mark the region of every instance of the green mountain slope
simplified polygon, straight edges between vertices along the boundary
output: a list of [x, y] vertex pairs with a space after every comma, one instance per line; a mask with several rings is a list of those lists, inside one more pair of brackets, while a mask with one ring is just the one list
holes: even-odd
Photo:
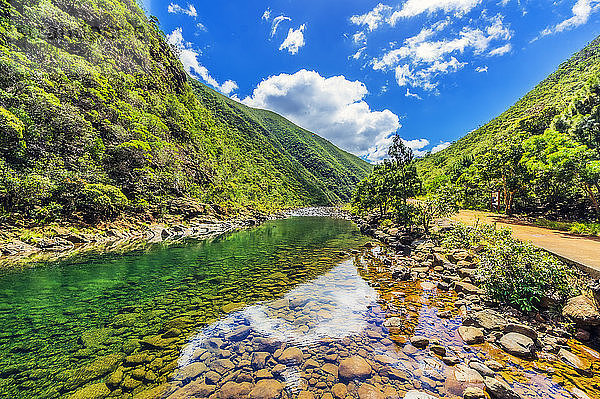
[[[555, 72], [539, 84], [505, 112], [482, 127], [469, 133], [445, 150], [425, 157], [418, 164], [419, 173], [423, 176], [426, 187], [432, 190], [445, 182], [452, 182], [462, 186], [466, 207], [484, 208], [489, 202], [489, 191], [500, 188], [502, 184], [495, 181], [492, 173], [480, 173], [485, 163], [492, 161], [501, 161], [490, 152], [494, 149], [508, 148], [512, 145], [518, 147], [518, 151], [524, 151], [521, 147], [524, 141], [533, 136], [541, 135], [552, 126], [554, 120], [572, 106], [574, 101], [585, 95], [589, 80], [598, 76], [600, 65], [600, 38], [596, 38], [586, 47], [560, 66]], [[521, 177], [528, 180], [517, 191], [519, 204], [522, 209], [529, 210], [542, 207], [541, 200], [533, 192], [530, 184], [536, 176]], [[520, 166], [515, 163], [512, 168]], [[519, 165], [524, 168], [524, 164]]]
[[0, 0], [0, 211], [5, 215], [19, 215], [41, 221], [71, 217], [98, 219], [115, 216], [125, 211], [161, 214], [173, 197], [191, 197], [232, 208], [249, 207], [265, 209], [316, 204], [329, 204], [347, 201], [355, 184], [369, 172], [370, 165], [273, 113], [248, 108], [219, 94], [188, 77], [155, 20], [149, 20], [133, 0]]

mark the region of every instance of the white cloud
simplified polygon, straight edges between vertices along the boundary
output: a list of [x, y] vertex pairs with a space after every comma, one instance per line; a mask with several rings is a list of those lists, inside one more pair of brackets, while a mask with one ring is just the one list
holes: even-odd
[[368, 93], [366, 86], [361, 81], [349, 81], [343, 76], [324, 77], [316, 72], [303, 69], [293, 74], [282, 74], [270, 77], [262, 81], [255, 89], [252, 95], [242, 100], [244, 104], [277, 112], [297, 124], [326, 138], [335, 144], [357, 155], [362, 156], [371, 161], [376, 161], [387, 152], [387, 139], [401, 127], [398, 116], [389, 110], [373, 111], [365, 99]]
[[199, 31], [205, 32], [209, 31], [208, 30], [205, 25], [201, 23], [197, 23], [196, 26], [197, 27]]
[[[394, 70], [397, 82], [401, 86], [421, 87], [432, 92], [439, 85], [435, 78], [441, 75], [456, 72], [464, 67], [467, 63], [459, 61], [456, 57], [463, 54], [468, 50], [477, 55], [483, 54], [494, 42], [510, 40], [512, 35], [508, 27], [504, 25], [502, 16], [496, 16], [492, 18], [485, 18], [489, 25], [483, 28], [465, 27], [455, 37], [436, 40], [433, 38], [446, 28], [449, 24], [448, 20], [441, 21], [430, 27], [422, 29], [417, 35], [406, 39], [401, 47], [390, 50], [378, 58], [372, 60], [372, 69], [384, 71]], [[502, 55], [511, 50], [510, 43], [491, 51], [489, 55]]]
[[366, 25], [371, 32], [387, 21], [393, 11], [392, 7], [379, 3], [374, 9], [365, 14], [361, 15], [355, 15], [350, 18], [350, 20], [353, 24], [361, 26]]
[[291, 21], [291, 18], [288, 17], [283, 15], [279, 15], [281, 16], [278, 16], [273, 19], [271, 33], [271, 37], [274, 37], [280, 24], [285, 21]]
[[361, 31], [360, 31], [353, 35], [353, 39], [354, 43], [361, 45], [365, 45], [367, 41], [367, 38], [365, 32]]
[[419, 99], [417, 100], [422, 100], [422, 97], [420, 96], [416, 93], [412, 93], [408, 87], [406, 91], [405, 97]]
[[287, 50], [290, 54], [294, 55], [298, 53], [299, 49], [305, 45], [304, 32], [306, 28], [306, 24], [302, 24], [296, 31], [292, 28], [289, 29], [287, 37], [281, 45], [279, 50]]
[[180, 14], [184, 14], [194, 18], [198, 16], [197, 11], [193, 4], [188, 4], [187, 8], [185, 8], [179, 5], [174, 3], [170, 3], [168, 7], [168, 11], [169, 13]]
[[512, 50], [512, 45], [509, 43], [505, 45], [494, 49], [489, 52], [489, 55], [492, 56], [501, 56], [506, 54]]
[[206, 67], [200, 64], [198, 60], [200, 53], [192, 48], [192, 44], [184, 40], [182, 32], [182, 28], [178, 27], [171, 34], [167, 34], [167, 42], [177, 50], [180, 59], [185, 69], [192, 77], [201, 79], [206, 83], [227, 95], [229, 95], [238, 88], [236, 82], [229, 80], [220, 85], [216, 79], [212, 77]]
[[437, 145], [432, 148], [431, 153], [434, 154], [443, 150], [449, 147], [452, 144], [449, 142], [444, 142]]
[[588, 22], [590, 16], [600, 8], [600, 0], [577, 0], [572, 9], [573, 16], [552, 27], [549, 27], [542, 31], [540, 35], [545, 36], [550, 34], [563, 32], [575, 28]]
[[261, 18], [263, 20], [268, 21], [270, 19], [271, 15], [271, 9], [269, 8], [267, 8], [264, 12]]
[[407, 0], [400, 10], [396, 11], [390, 16], [389, 21], [390, 25], [394, 26], [400, 19], [413, 17], [425, 13], [429, 13], [429, 14], [440, 11], [443, 11], [447, 13], [453, 13], [457, 16], [461, 16], [467, 13], [480, 4], [482, 0]]
[[482, 67], [480, 66], [475, 69], [476, 72], [480, 73], [484, 73], [488, 72], [488, 66], [482, 66]]
[[452, 13], [456, 16], [459, 17], [467, 13], [480, 4], [483, 0], [407, 0], [401, 7], [395, 9], [390, 6], [380, 3], [370, 11], [364, 14], [351, 16], [350, 20], [353, 24], [361, 26], [367, 26], [369, 31], [373, 31], [385, 24], [394, 26], [403, 18], [410, 18], [425, 13], [432, 14], [436, 12], [442, 11], [446, 13]]
[[360, 59], [363, 53], [366, 48], [367, 47], [361, 47], [356, 53], [352, 55], [352, 59], [353, 58], [356, 60]]

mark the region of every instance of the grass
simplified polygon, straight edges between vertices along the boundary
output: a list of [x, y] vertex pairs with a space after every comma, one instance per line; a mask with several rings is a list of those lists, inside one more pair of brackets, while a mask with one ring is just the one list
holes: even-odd
[[557, 221], [553, 221], [543, 218], [536, 218], [533, 223], [537, 226], [551, 229], [555, 230], [564, 231], [574, 234], [585, 236], [600, 236], [600, 223], [584, 222], [575, 222]]

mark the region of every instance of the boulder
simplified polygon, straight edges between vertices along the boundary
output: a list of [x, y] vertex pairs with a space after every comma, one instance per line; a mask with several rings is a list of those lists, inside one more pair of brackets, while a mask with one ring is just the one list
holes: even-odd
[[464, 392], [463, 394], [463, 398], [466, 399], [484, 399], [486, 398], [485, 393], [482, 388], [476, 387], [467, 387]]
[[600, 313], [596, 307], [593, 300], [584, 295], [580, 295], [569, 299], [562, 312], [563, 316], [571, 320], [580, 326], [596, 326], [600, 325]]
[[359, 356], [353, 356], [343, 360], [340, 364], [338, 371], [340, 377], [348, 380], [357, 379], [361, 379], [369, 377], [372, 373], [372, 369], [368, 362], [363, 358]]
[[342, 383], [337, 383], [332, 387], [331, 391], [333, 395], [336, 399], [342, 399], [346, 398], [348, 390], [347, 389], [346, 385]]
[[528, 359], [533, 357], [535, 353], [535, 345], [534, 341], [530, 338], [522, 334], [514, 332], [503, 335], [499, 342], [500, 346], [507, 352], [515, 356]]
[[438, 399], [438, 398], [432, 395], [428, 394], [427, 393], [415, 390], [410, 390], [404, 395], [404, 399]]
[[490, 309], [486, 309], [475, 313], [466, 318], [463, 322], [464, 325], [471, 325], [478, 326], [487, 330], [502, 330], [506, 327], [507, 323], [505, 319], [499, 313], [494, 311]]
[[94, 384], [83, 388], [78, 390], [68, 398], [71, 399], [102, 399], [110, 394], [110, 390], [105, 383], [97, 383], [99, 384]]
[[486, 389], [492, 398], [499, 399], [523, 399], [520, 395], [509, 386], [505, 383], [494, 378], [490, 377], [486, 377], [484, 382]]
[[478, 344], [484, 342], [484, 335], [482, 330], [478, 328], [474, 327], [466, 326], [460, 326], [458, 330], [459, 335], [460, 335], [464, 342], [470, 345], [473, 344]]
[[243, 325], [239, 326], [225, 336], [226, 339], [233, 341], [240, 341], [246, 338], [250, 334], [251, 330], [251, 328], [247, 326]]
[[456, 380], [460, 382], [464, 382], [472, 384], [479, 384], [484, 382], [484, 379], [481, 374], [477, 371], [463, 364], [460, 364], [455, 367], [454, 374]]
[[591, 363], [588, 359], [583, 359], [571, 352], [563, 348], [561, 348], [558, 353], [558, 357], [564, 362], [575, 369], [583, 372], [588, 371], [591, 367]]
[[418, 348], [423, 348], [427, 347], [429, 343], [429, 339], [423, 336], [421, 336], [417, 335], [410, 338], [410, 341], [412, 345]]
[[512, 323], [508, 323], [504, 329], [505, 334], [506, 333], [515, 332], [526, 336], [530, 338], [535, 341], [538, 339], [538, 335], [537, 331], [530, 327], [525, 325]]
[[454, 286], [455, 291], [460, 292], [462, 292], [466, 294], [481, 294], [484, 292], [476, 286], [470, 283], [466, 282], [461, 282], [459, 281], [455, 283], [455, 288]]
[[219, 388], [218, 395], [219, 399], [237, 399], [246, 398], [249, 394], [253, 387], [252, 383], [246, 382], [238, 383], [231, 381], [229, 381]]
[[469, 367], [470, 367], [478, 372], [482, 375], [484, 376], [493, 377], [495, 374], [495, 372], [483, 363], [476, 361], [472, 361], [469, 363]]

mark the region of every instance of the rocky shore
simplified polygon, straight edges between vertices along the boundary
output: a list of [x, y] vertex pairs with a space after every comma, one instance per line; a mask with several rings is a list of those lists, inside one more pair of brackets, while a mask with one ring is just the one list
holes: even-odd
[[349, 219], [350, 215], [345, 211], [332, 207], [309, 207], [281, 211], [271, 214], [255, 212], [248, 216], [229, 217], [212, 208], [186, 202], [171, 208], [177, 215], [167, 215], [164, 221], [159, 223], [143, 223], [137, 220], [111, 222], [85, 229], [72, 227], [56, 226], [33, 229], [24, 234], [17, 229], [5, 226], [0, 236], [0, 267], [8, 268], [38, 262], [50, 262], [88, 254], [115, 253], [124, 253], [159, 243], [167, 244], [186, 239], [206, 239], [261, 224], [265, 221], [297, 216], [323, 216]]

